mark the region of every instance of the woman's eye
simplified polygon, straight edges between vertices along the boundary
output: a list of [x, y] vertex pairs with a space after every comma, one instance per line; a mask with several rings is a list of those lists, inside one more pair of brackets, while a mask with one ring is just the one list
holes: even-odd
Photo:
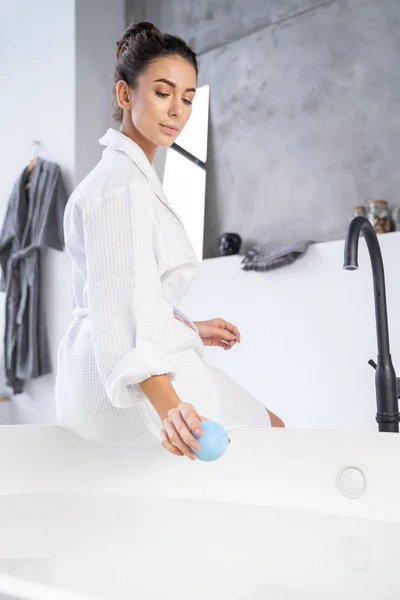
[[[155, 92], [156, 94], [157, 95], [162, 98], [165, 98], [169, 96], [169, 94], [160, 92]], [[188, 105], [192, 105], [192, 102], [187, 99], [183, 99], [183, 102]]]

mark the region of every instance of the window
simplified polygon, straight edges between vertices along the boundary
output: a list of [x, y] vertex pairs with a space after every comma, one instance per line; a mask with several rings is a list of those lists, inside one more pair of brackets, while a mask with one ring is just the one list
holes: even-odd
[[[203, 259], [204, 220], [205, 208], [206, 173], [209, 109], [209, 86], [203, 86], [197, 89], [193, 103], [192, 114], [184, 129], [170, 148], [166, 149], [166, 153], [162, 156], [162, 148], [158, 149], [154, 165], [162, 182], [169, 202], [182, 220], [189, 238], [195, 250], [198, 261]], [[164, 163], [162, 166], [162, 158], [164, 158]]]

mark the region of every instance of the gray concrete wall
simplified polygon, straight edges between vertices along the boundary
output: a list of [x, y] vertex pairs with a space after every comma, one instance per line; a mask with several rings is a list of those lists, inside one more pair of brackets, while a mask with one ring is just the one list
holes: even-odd
[[218, 236], [225, 231], [238, 231], [244, 239], [244, 250], [254, 243], [305, 238], [321, 241], [344, 237], [352, 206], [372, 198], [386, 198], [393, 204], [399, 204], [400, 174], [398, 159], [400, 148], [400, 85], [398, 76], [400, 49], [400, 0], [257, 0], [250, 0], [245, 4], [236, 0], [213, 0], [196, 4], [179, 0], [149, 0], [127, 5], [127, 15], [150, 20], [165, 31], [180, 35], [190, 42], [198, 53], [201, 67], [199, 83], [211, 86], [210, 115], [210, 141], [208, 167], [204, 257], [216, 256]]
[[113, 77], [116, 59], [116, 41], [123, 32], [125, 24], [125, 4], [123, 0], [115, 0], [111, 3], [107, 0], [77, 0], [75, 10], [76, 32], [76, 45], [75, 49], [76, 63], [75, 122], [76, 135], [75, 149], [75, 183], [78, 184], [100, 160], [104, 147], [99, 143], [99, 139], [109, 127], [119, 128], [117, 124], [112, 120], [112, 99]]

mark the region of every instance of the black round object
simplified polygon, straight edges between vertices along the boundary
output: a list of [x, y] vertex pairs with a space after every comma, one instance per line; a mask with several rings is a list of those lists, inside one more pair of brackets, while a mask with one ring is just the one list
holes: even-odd
[[222, 256], [238, 254], [240, 251], [242, 241], [240, 235], [236, 233], [223, 233], [219, 238], [219, 255]]

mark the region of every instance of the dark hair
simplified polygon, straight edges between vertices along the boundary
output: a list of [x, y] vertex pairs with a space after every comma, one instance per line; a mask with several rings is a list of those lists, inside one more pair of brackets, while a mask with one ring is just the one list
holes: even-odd
[[160, 57], [177, 55], [191, 63], [198, 76], [198, 64], [196, 54], [181, 37], [163, 33], [150, 22], [140, 21], [136, 23], [133, 21], [117, 42], [117, 60], [114, 73], [113, 104], [113, 120], [122, 121], [122, 109], [118, 104], [115, 91], [115, 86], [118, 81], [123, 80], [131, 87], [135, 87], [138, 78], [146, 69], [150, 63]]

